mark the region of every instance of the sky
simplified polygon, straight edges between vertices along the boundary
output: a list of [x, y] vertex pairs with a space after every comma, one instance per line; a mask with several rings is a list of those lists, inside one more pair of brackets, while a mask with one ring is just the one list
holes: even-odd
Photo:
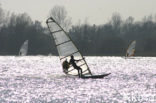
[[75, 24], [79, 22], [80, 20], [82, 24], [87, 18], [89, 24], [97, 24], [95, 25], [103, 24], [107, 22], [111, 19], [112, 14], [115, 12], [120, 13], [122, 18], [125, 19], [130, 16], [134, 17], [135, 19], [135, 21], [142, 20], [143, 17], [146, 16], [152, 15], [156, 15], [156, 0], [0, 0], [0, 3], [3, 9], [8, 11], [13, 12], [17, 14], [26, 12], [32, 19], [33, 20], [37, 20], [41, 21], [43, 25], [44, 25], [47, 18], [50, 10], [56, 5], [64, 6], [65, 7], [68, 14], [72, 19], [73, 24]]

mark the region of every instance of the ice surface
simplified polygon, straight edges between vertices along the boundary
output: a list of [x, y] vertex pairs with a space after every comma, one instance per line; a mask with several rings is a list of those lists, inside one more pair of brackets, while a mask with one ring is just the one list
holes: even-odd
[[61, 65], [58, 57], [52, 56], [25, 56], [21, 57], [9, 56], [0, 56], [0, 103], [7, 103], [5, 102], [16, 103], [18, 102], [23, 103], [48, 103], [46, 102], [53, 103], [112, 103], [156, 103], [156, 57], [136, 57], [131, 59], [127, 59], [120, 57], [86, 57], [86, 60], [91, 70], [95, 74], [110, 73], [112, 74], [102, 79], [81, 79], [77, 77], [73, 77], [64, 75], [62, 71]]

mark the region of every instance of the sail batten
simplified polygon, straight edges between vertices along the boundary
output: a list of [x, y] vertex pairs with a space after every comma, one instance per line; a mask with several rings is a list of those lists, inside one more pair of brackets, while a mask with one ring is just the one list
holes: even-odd
[[62, 43], [55, 45], [57, 46], [61, 45], [65, 43], [70, 42], [70, 40], [69, 40], [67, 41], [66, 41]]
[[81, 64], [80, 67], [86, 64], [84, 63], [85, 64]]
[[83, 74], [83, 75], [87, 74], [92, 75], [92, 74], [84, 58], [78, 49], [73, 42], [71, 38], [67, 32], [65, 31], [64, 30], [53, 18], [48, 18], [46, 22], [49, 30], [50, 30], [51, 36], [53, 39], [55, 43], [55, 45], [57, 49], [59, 56], [62, 66], [63, 68], [63, 64], [66, 60], [68, 62], [70, 66], [69, 67], [67, 72], [66, 70], [66, 74], [73, 75], [78, 75], [78, 71], [74, 68], [70, 64], [71, 55], [73, 55], [75, 60], [81, 60], [78, 62], [76, 62], [76, 65], [82, 68]]
[[72, 70], [68, 71], [68, 73], [74, 70], [76, 69], [70, 69]]
[[63, 30], [57, 30], [59, 31], [54, 31], [51, 33], [56, 33], [61, 31]]
[[82, 72], [84, 73], [88, 71], [86, 70], [84, 71]]

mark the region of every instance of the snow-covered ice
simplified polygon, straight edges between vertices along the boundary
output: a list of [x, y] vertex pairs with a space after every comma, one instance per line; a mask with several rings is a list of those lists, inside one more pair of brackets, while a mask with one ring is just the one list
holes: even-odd
[[54, 56], [22, 56], [24, 57], [16, 56], [0, 56], [0, 103], [18, 103], [16, 102], [23, 103], [45, 103], [49, 102], [56, 103], [112, 103], [156, 103], [156, 57], [138, 57], [127, 59], [120, 57], [86, 57], [86, 60], [91, 70], [94, 74], [109, 73], [112, 74], [102, 79], [81, 79], [77, 77], [66, 76], [62, 71], [61, 65], [58, 57]]

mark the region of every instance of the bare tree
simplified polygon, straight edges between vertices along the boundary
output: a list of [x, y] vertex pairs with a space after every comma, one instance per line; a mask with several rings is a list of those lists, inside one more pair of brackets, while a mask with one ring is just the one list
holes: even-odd
[[114, 28], [119, 28], [121, 26], [122, 20], [122, 19], [119, 13], [115, 12], [116, 13], [113, 13], [111, 20], [111, 24], [112, 24]]
[[156, 13], [154, 17], [154, 22], [156, 22]]
[[67, 32], [70, 28], [72, 23], [71, 21], [71, 18], [67, 16], [67, 12], [64, 6], [59, 6], [57, 5], [53, 7], [50, 11], [50, 15], [49, 16], [54, 18]]
[[131, 16], [130, 16], [124, 21], [128, 24], [133, 24], [134, 20], [135, 19]]
[[1, 28], [4, 22], [4, 17], [5, 19], [4, 15], [5, 16], [3, 9], [1, 7], [1, 3], [0, 6], [0, 26]]

